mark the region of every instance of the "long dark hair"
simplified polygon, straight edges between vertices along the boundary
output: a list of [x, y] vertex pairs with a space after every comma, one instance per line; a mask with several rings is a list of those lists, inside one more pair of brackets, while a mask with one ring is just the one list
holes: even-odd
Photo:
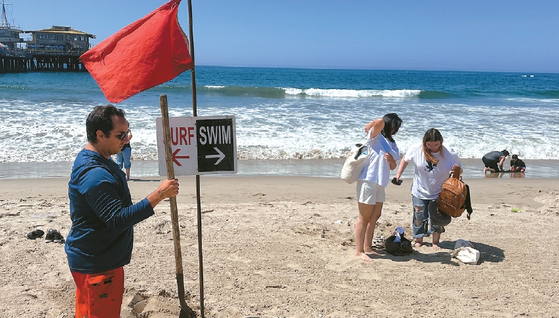
[[395, 142], [392, 136], [397, 133], [402, 123], [402, 121], [396, 113], [389, 113], [383, 116], [383, 120], [385, 124], [383, 129], [381, 133], [384, 137], [392, 142]]
[[439, 150], [442, 157], [444, 158], [444, 151], [442, 151], [443, 147], [443, 140], [444, 140], [442, 135], [437, 129], [433, 128], [432, 128], [428, 130], [427, 130], [423, 138], [423, 152], [426, 160], [436, 165], [438, 164], [438, 160], [434, 157], [429, 149], [426, 144], [429, 142], [440, 141], [440, 150]]

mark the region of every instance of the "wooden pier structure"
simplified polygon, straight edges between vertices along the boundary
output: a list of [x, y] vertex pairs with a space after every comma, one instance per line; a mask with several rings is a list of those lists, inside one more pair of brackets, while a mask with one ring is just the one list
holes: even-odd
[[74, 54], [54, 53], [33, 53], [35, 54], [18, 55], [0, 55], [0, 73], [17, 73], [45, 71], [64, 72], [72, 72], [87, 71], [87, 70], [79, 59], [79, 55]]
[[[46, 29], [26, 31], [8, 22], [4, 0], [2, 0], [1, 7], [0, 30], [0, 73], [16, 73], [40, 71], [54, 71], [58, 72], [65, 71], [88, 71], [79, 59], [80, 55], [87, 51], [91, 46], [89, 40], [91, 38], [95, 39], [95, 35], [73, 29], [69, 26], [56, 26]], [[25, 40], [19, 36], [23, 33], [32, 35], [32, 40]]]
[[14, 73], [27, 72], [30, 62], [30, 58], [20, 57], [4, 56], [0, 56], [0, 73]]
[[[45, 71], [66, 72], [87, 71], [79, 58], [84, 53], [90, 48], [89, 38], [95, 38], [95, 35], [72, 29], [71, 27], [65, 26], [52, 26], [51, 28], [32, 31], [25, 31], [12, 27], [6, 22], [0, 23], [0, 73], [12, 73]], [[32, 35], [32, 40], [26, 41], [19, 37], [20, 33], [28, 33]]]

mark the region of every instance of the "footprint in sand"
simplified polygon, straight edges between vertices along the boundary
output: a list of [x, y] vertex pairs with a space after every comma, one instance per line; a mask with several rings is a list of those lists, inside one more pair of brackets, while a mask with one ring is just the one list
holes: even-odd
[[230, 254], [229, 253], [228, 258], [235, 262], [239, 262], [243, 263], [248, 264], [252, 262], [252, 260], [245, 258], [239, 256], [234, 254]]
[[379, 262], [379, 258], [374, 256], [373, 257], [373, 262], [364, 262], [361, 258], [354, 255], [340, 255], [334, 258], [326, 265], [326, 269], [331, 270], [337, 272], [354, 271], [358, 272], [359, 277], [364, 279], [375, 280], [380, 280], [382, 277], [373, 270], [375, 262]]

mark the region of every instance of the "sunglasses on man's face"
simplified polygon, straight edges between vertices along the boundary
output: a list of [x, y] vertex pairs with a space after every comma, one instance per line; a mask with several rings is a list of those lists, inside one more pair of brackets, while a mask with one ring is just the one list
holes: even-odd
[[116, 134], [116, 137], [120, 140], [122, 141], [127, 137], [130, 130], [127, 130], [129, 131], [118, 133], [120, 134]]

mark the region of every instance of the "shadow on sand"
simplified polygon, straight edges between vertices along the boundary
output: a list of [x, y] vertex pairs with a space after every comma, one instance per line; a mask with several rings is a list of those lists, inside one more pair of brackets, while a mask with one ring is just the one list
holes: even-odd
[[[445, 250], [432, 253], [423, 253], [415, 248], [411, 255], [403, 256], [395, 256], [388, 253], [384, 250], [377, 250], [377, 252], [382, 253], [382, 256], [396, 262], [407, 262], [413, 259], [426, 263], [438, 263], [456, 266], [460, 266], [460, 261], [451, 258], [451, 253], [457, 241], [444, 241], [440, 243], [440, 247]], [[475, 249], [480, 250], [480, 258], [477, 265], [479, 265], [485, 262], [500, 262], [504, 261], [505, 257], [504, 251], [499, 248], [481, 243], [471, 242]], [[425, 243], [424, 247], [432, 247], [432, 243]]]

